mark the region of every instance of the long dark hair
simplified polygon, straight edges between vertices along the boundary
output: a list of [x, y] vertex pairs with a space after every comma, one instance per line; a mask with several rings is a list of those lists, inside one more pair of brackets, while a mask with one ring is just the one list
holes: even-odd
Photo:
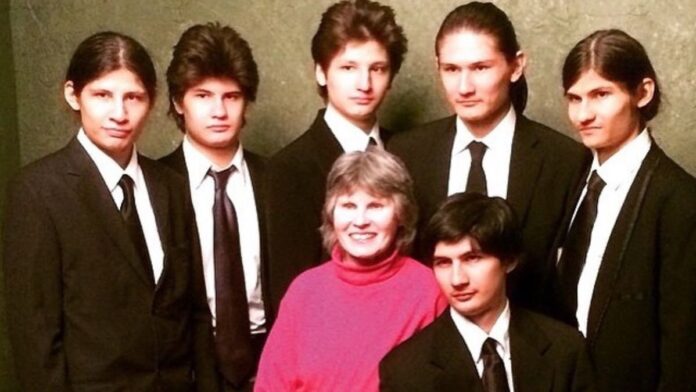
[[657, 115], [661, 101], [661, 93], [656, 73], [646, 52], [641, 43], [623, 31], [617, 29], [597, 30], [580, 41], [571, 49], [564, 62], [562, 73], [563, 88], [566, 92], [580, 77], [586, 71], [593, 70], [599, 75], [608, 80], [622, 85], [628, 91], [633, 93], [642, 82], [645, 77], [653, 80], [655, 86], [652, 100], [646, 105], [639, 109], [642, 121], [647, 122]]
[[156, 98], [156, 72], [150, 56], [145, 48], [133, 38], [117, 32], [106, 31], [94, 34], [80, 43], [73, 54], [65, 76], [65, 81], [71, 81], [76, 95], [80, 94], [85, 85], [105, 74], [123, 68], [128, 69], [139, 77], [146, 90], [151, 106]]
[[[448, 14], [442, 23], [436, 37], [435, 50], [438, 57], [441, 43], [445, 36], [464, 29], [487, 34], [491, 36], [496, 40], [498, 49], [502, 52], [509, 62], [515, 59], [520, 48], [516, 35], [514, 27], [506, 14], [492, 3], [472, 2], [456, 8]], [[528, 94], [528, 87], [524, 73], [519, 79], [511, 84], [509, 93], [512, 104], [517, 113], [523, 113], [526, 106]]]

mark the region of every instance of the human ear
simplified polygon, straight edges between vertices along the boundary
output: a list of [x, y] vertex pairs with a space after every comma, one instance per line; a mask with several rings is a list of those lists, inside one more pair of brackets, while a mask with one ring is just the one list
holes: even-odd
[[183, 115], [183, 109], [180, 104], [176, 99], [172, 99], [172, 102], [174, 106], [175, 110], [179, 115]]
[[523, 75], [526, 68], [527, 61], [527, 57], [525, 53], [521, 51], [518, 51], [515, 56], [512, 63], [514, 67], [514, 69], [509, 80], [513, 83], [518, 81]]
[[644, 78], [641, 82], [636, 88], [635, 95], [638, 99], [636, 103], [638, 108], [642, 108], [649, 104], [652, 100], [654, 96], [655, 90], [655, 83], [653, 79], [649, 78]]
[[69, 106], [75, 111], [80, 111], [80, 105], [79, 98], [76, 93], [73, 82], [71, 81], [66, 81], [64, 85], [64, 97]]
[[320, 86], [325, 87], [327, 83], [326, 73], [323, 69], [320, 64], [315, 64], [315, 77], [317, 82]]
[[514, 260], [510, 260], [505, 267], [505, 272], [508, 273], [512, 272], [517, 266], [518, 262], [517, 259], [512, 259]]

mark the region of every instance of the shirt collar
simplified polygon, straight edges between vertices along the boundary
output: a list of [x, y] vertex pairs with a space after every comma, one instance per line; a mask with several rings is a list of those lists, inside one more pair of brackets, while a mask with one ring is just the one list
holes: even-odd
[[457, 312], [457, 311], [450, 307], [450, 313], [456, 327], [460, 334], [463, 338], [476, 363], [480, 360], [481, 350], [486, 339], [490, 337], [496, 341], [502, 347], [506, 357], [510, 358], [510, 347], [509, 334], [510, 312], [509, 303], [507, 300], [505, 307], [501, 313], [488, 334], [471, 321]]
[[365, 151], [368, 145], [370, 137], [374, 138], [379, 146], [383, 147], [383, 143], [380, 137], [379, 126], [377, 122], [373, 125], [369, 133], [366, 133], [361, 129], [350, 122], [342, 115], [330, 104], [328, 104], [324, 114], [324, 119], [333, 134], [339, 142], [345, 152], [360, 151]]
[[652, 144], [648, 130], [645, 127], [640, 134], [630, 141], [601, 165], [599, 163], [597, 153], [593, 152], [594, 157], [592, 165], [592, 170], [596, 170], [609, 189], [615, 189], [621, 185], [625, 180], [634, 178], [633, 174], [639, 169]]
[[482, 138], [476, 138], [471, 132], [463, 121], [458, 115], [456, 118], [456, 132], [453, 144], [453, 153], [458, 153], [467, 149], [470, 142], [476, 140], [484, 143], [488, 149], [511, 149], [514, 133], [516, 121], [516, 113], [512, 105], [511, 105], [507, 113], [501, 120], [487, 135]]
[[124, 170], [117, 162], [103, 151], [91, 141], [81, 127], [76, 137], [94, 163], [102, 176], [110, 192], [116, 188], [121, 178], [124, 174], [128, 174], [134, 181], [136, 189], [141, 180], [138, 162], [137, 150], [134, 144], [131, 155], [131, 157], [128, 164]]
[[[216, 171], [224, 170], [234, 165], [240, 173], [245, 173], [244, 167], [245, 163], [243, 157], [243, 148], [240, 142], [237, 150], [229, 164], [223, 167], [218, 167], [212, 163], [209, 159], [192, 144], [188, 136], [189, 135], [185, 135], [183, 141], [182, 146], [189, 176], [189, 180], [192, 187], [197, 189], [202, 184], [211, 168]], [[242, 174], [242, 179], [246, 185], [246, 176]]]

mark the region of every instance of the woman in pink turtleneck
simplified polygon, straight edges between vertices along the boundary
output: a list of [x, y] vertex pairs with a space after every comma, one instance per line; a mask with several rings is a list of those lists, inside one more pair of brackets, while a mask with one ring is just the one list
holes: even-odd
[[329, 261], [298, 276], [288, 290], [281, 303], [279, 314], [262, 354], [254, 391], [378, 391], [378, 365], [383, 356], [395, 346], [431, 322], [446, 306], [430, 269], [403, 254], [409, 247], [415, 234], [416, 212], [411, 180], [401, 162], [389, 153], [374, 148], [367, 151], [345, 154], [335, 162], [329, 175], [321, 230], [326, 248], [333, 250]]

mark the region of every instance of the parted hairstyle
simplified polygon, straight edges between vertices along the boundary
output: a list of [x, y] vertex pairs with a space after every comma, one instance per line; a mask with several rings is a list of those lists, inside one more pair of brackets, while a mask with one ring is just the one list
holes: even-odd
[[[493, 4], [475, 1], [457, 7], [447, 15], [441, 25], [436, 37], [435, 50], [438, 57], [442, 40], [448, 35], [464, 30], [490, 35], [496, 41], [498, 49], [510, 63], [515, 59], [520, 48], [514, 27], [505, 12]], [[512, 104], [517, 113], [523, 113], [526, 106], [528, 95], [528, 87], [524, 73], [519, 79], [510, 85], [509, 95]]]
[[[344, 0], [331, 5], [323, 14], [319, 26], [312, 40], [311, 51], [314, 62], [326, 71], [333, 58], [351, 41], [365, 42], [371, 40], [375, 40], [385, 48], [388, 54], [392, 79], [398, 72], [402, 64], [407, 48], [407, 39], [404, 34], [402, 27], [396, 23], [393, 9], [374, 1], [366, 0]], [[319, 86], [319, 94], [326, 99], [327, 91], [325, 86]]]
[[643, 45], [624, 31], [616, 29], [597, 30], [580, 41], [573, 47], [567, 56], [563, 65], [562, 76], [563, 87], [566, 92], [581, 76], [584, 72], [592, 70], [605, 79], [619, 84], [632, 95], [645, 78], [653, 79], [655, 86], [652, 100], [646, 105], [639, 109], [642, 121], [647, 122], [657, 115], [661, 101], [661, 94], [656, 73]]
[[321, 232], [325, 249], [330, 253], [337, 242], [334, 228], [333, 215], [338, 197], [360, 190], [377, 197], [391, 198], [395, 205], [396, 215], [399, 222], [395, 242], [396, 249], [404, 255], [408, 252], [415, 236], [417, 216], [417, 207], [413, 191], [413, 182], [404, 165], [399, 158], [383, 150], [375, 148], [368, 148], [366, 152], [358, 151], [344, 154], [335, 161], [328, 176], [326, 193], [322, 216]]
[[520, 224], [512, 208], [507, 201], [499, 197], [490, 197], [477, 193], [464, 192], [452, 195], [441, 205], [429, 221], [424, 233], [424, 243], [428, 260], [432, 261], [434, 250], [439, 242], [453, 243], [469, 237], [475, 240], [482, 252], [496, 257], [504, 264], [511, 264], [518, 260], [522, 253], [522, 237]]
[[76, 96], [80, 95], [85, 85], [107, 73], [121, 69], [126, 69], [134, 73], [141, 81], [148, 95], [150, 106], [152, 106], [156, 97], [156, 87], [157, 81], [156, 72], [150, 56], [145, 48], [137, 41], [131, 37], [120, 33], [109, 31], [104, 31], [93, 34], [81, 42], [72, 55], [65, 77], [65, 81], [71, 81]]
[[180, 130], [185, 131], [185, 126], [183, 116], [177, 113], [174, 102], [180, 103], [187, 90], [208, 78], [231, 79], [238, 84], [246, 100], [251, 102], [255, 101], [259, 82], [257, 66], [248, 43], [232, 27], [211, 23], [194, 25], [184, 32], [174, 47], [172, 59], [167, 70], [167, 79], [169, 94], [169, 114], [175, 121]]

